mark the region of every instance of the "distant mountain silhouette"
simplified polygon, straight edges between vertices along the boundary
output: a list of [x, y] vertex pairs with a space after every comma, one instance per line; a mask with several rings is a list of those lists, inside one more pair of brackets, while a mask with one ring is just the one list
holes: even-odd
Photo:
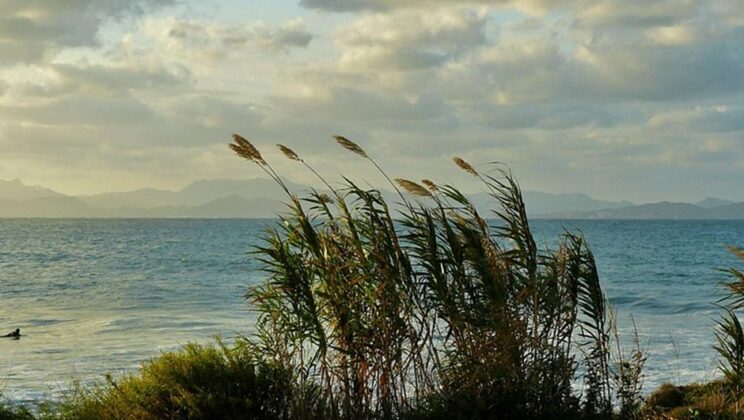
[[686, 203], [658, 202], [626, 207], [618, 209], [605, 209], [597, 211], [581, 212], [568, 212], [549, 215], [552, 217], [578, 219], [712, 219], [744, 219], [744, 202], [729, 204], [711, 208], [706, 208], [699, 205]]
[[146, 209], [127, 207], [106, 211], [107, 217], [130, 218], [273, 218], [281, 207], [281, 202], [276, 200], [263, 197], [249, 199], [234, 195], [228, 197], [216, 199], [200, 206], [166, 206]]
[[714, 208], [710, 210], [711, 214], [713, 218], [722, 219], [744, 219], [744, 202], [736, 203]]
[[[173, 191], [150, 189], [144, 189], [126, 192], [115, 192], [77, 197], [82, 201], [87, 204], [102, 208], [111, 209], [126, 207], [148, 209], [171, 206], [201, 206], [211, 201], [232, 196], [242, 197], [248, 199], [263, 197], [278, 201], [284, 199], [284, 193], [272, 180], [261, 178], [246, 180], [203, 180], [195, 182], [178, 191]], [[296, 191], [305, 190], [305, 186], [286, 181], [289, 187]]]
[[74, 197], [62, 196], [53, 196], [49, 197], [42, 197], [20, 200], [10, 200], [0, 197], [0, 217], [7, 218], [11, 218], [26, 217], [30, 218], [41, 217], [72, 218], [87, 217], [107, 217], [104, 210], [86, 204]]
[[28, 186], [22, 183], [19, 179], [8, 181], [0, 180], [0, 200], [26, 200], [45, 197], [61, 197], [64, 195], [45, 188], [34, 186]]
[[[583, 193], [566, 193], [562, 194], [538, 192], [534, 191], [524, 191], [523, 196], [528, 214], [531, 216], [540, 216], [573, 211], [590, 211], [606, 209], [616, 209], [633, 205], [633, 203], [626, 201], [611, 201], [597, 200]], [[486, 193], [478, 193], [470, 196], [476, 207], [484, 209], [493, 209], [496, 201]]]
[[704, 208], [709, 209], [726, 206], [727, 205], [735, 204], [735, 202], [723, 199], [712, 197], [706, 197], [705, 199], [695, 203], [696, 206]]
[[[147, 189], [124, 192], [115, 192], [75, 197], [67, 196], [44, 188], [27, 186], [19, 181], [0, 181], [0, 217], [5, 218], [37, 217], [48, 218], [252, 218], [274, 217], [282, 208], [282, 203], [286, 198], [283, 191], [271, 180], [258, 178], [247, 180], [204, 180], [195, 182], [178, 191]], [[285, 181], [290, 189], [299, 193], [308, 189], [306, 186]]]
[[[232, 180], [222, 179], [197, 181], [177, 191], [146, 189], [124, 192], [115, 192], [75, 197], [66, 196], [45, 188], [28, 186], [19, 181], [0, 181], [0, 217], [23, 217], [74, 218], [79, 217], [102, 218], [260, 218], [273, 217], [284, 208], [282, 204], [286, 199], [284, 192], [269, 179], [258, 178], [246, 180]], [[612, 201], [598, 200], [581, 193], [556, 194], [532, 191], [524, 191], [524, 198], [530, 217], [593, 218], [644, 219], [744, 219], [744, 204], [716, 198], [707, 198], [695, 204], [666, 202], [636, 205], [627, 201]], [[489, 211], [497, 206], [494, 199], [484, 192], [469, 195], [475, 205], [488, 217]], [[402, 200], [397, 194], [387, 190], [382, 190], [384, 197], [394, 205]], [[299, 194], [308, 190], [308, 186], [286, 181], [289, 188]]]

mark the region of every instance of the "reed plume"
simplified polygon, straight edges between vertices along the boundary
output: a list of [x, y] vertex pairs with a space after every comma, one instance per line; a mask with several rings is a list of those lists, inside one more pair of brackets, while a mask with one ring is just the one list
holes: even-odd
[[281, 144], [277, 144], [277, 145], [280, 150], [288, 159], [302, 162], [303, 160], [299, 157], [295, 151], [290, 148], [286, 146]]
[[238, 156], [253, 162], [255, 163], [271, 178], [282, 188], [292, 201], [297, 201], [296, 195], [290, 190], [286, 184], [272, 167], [262, 156], [259, 150], [250, 142], [242, 136], [238, 134], [233, 134], [233, 142], [228, 145]]
[[407, 192], [413, 195], [420, 197], [431, 197], [432, 195], [430, 191], [418, 184], [412, 181], [406, 179], [400, 178], [396, 178], [395, 181]]
[[346, 149], [362, 157], [369, 159], [369, 157], [365, 151], [357, 144], [347, 138], [343, 136], [337, 135], [332, 136], [337, 142], [339, 144]]
[[421, 183], [428, 188], [430, 192], [435, 193], [439, 191], [439, 189], [436, 184], [432, 181], [428, 179], [423, 179], [422, 178]]
[[474, 167], [463, 159], [459, 157], [454, 157], [453, 160], [456, 165], [467, 172], [475, 176], [479, 176], [479, 174], [474, 168]]
[[233, 134], [233, 139], [234, 143], [229, 144], [230, 148], [239, 156], [243, 158], [257, 163], [262, 165], [266, 165], [266, 162], [257, 148], [245, 138], [237, 134]]

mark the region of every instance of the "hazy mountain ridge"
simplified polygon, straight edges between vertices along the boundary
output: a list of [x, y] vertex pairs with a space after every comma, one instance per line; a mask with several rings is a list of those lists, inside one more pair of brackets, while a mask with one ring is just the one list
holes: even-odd
[[[272, 180], [257, 178], [249, 180], [202, 180], [192, 183], [178, 191], [150, 189], [143, 189], [125, 192], [114, 192], [77, 197], [82, 201], [90, 205], [103, 208], [113, 209], [127, 207], [145, 209], [154, 209], [159, 207], [178, 206], [187, 206], [192, 207], [204, 205], [212, 201], [232, 196], [236, 196], [251, 199], [262, 197], [278, 201], [284, 199], [284, 193]], [[296, 191], [300, 191], [306, 187], [284, 180], [290, 188]]]
[[18, 179], [7, 181], [0, 180], [0, 200], [26, 200], [47, 197], [62, 197], [64, 195], [48, 189], [36, 186], [28, 186]]
[[[27, 186], [19, 181], [0, 181], [0, 218], [34, 217], [63, 218], [268, 218], [283, 210], [282, 202], [287, 201], [283, 191], [269, 179], [257, 178], [246, 180], [202, 180], [194, 182], [178, 191], [147, 189], [72, 197], [41, 187]], [[533, 191], [524, 191], [524, 197], [530, 217], [555, 218], [624, 219], [744, 219], [744, 204], [710, 197], [694, 204], [665, 202], [636, 205], [627, 201], [614, 201], [598, 200], [582, 193], [548, 193]], [[485, 192], [469, 195], [474, 204], [488, 216], [488, 211], [496, 206], [495, 200]], [[307, 186], [286, 181], [289, 188], [297, 192], [307, 191]], [[383, 191], [384, 196], [392, 203], [400, 202], [400, 197], [389, 191]]]
[[[532, 216], [537, 216], [574, 211], [591, 211], [607, 209], [616, 209], [634, 205], [627, 200], [618, 202], [612, 201], [598, 200], [582, 193], [564, 193], [560, 194], [531, 191], [524, 191], [523, 196], [528, 214]], [[496, 201], [491, 196], [486, 193], [477, 193], [469, 196], [477, 208], [482, 209], [493, 209]]]
[[736, 202], [728, 200], [718, 198], [710, 197], [706, 197], [705, 199], [695, 203], [696, 206], [704, 208], [709, 209], [726, 206], [727, 205], [736, 204]]
[[670, 219], [691, 220], [739, 220], [744, 219], [744, 202], [720, 205], [716, 207], [706, 208], [697, 204], [665, 202], [661, 202], [630, 206], [617, 209], [605, 209], [597, 211], [578, 211], [552, 214], [548, 217], [574, 219], [618, 219], [651, 220]]
[[[19, 181], [0, 181], [0, 218], [263, 218], [272, 217], [282, 209], [282, 202], [286, 198], [283, 191], [271, 180], [258, 178], [249, 180], [203, 180], [192, 183], [178, 191], [147, 189], [123, 192], [113, 192], [73, 197], [39, 187], [25, 185]], [[306, 190], [305, 186], [284, 180], [293, 191]]]

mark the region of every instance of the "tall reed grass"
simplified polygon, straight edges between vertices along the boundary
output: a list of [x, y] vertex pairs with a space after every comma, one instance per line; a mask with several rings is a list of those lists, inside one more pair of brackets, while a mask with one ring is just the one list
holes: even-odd
[[257, 335], [251, 342], [257, 352], [297, 372], [299, 387], [317, 387], [328, 418], [602, 418], [611, 417], [615, 405], [626, 419], [637, 415], [645, 356], [638, 347], [625, 359], [612, 325], [593, 255], [582, 236], [565, 231], [556, 250], [541, 249], [533, 238], [519, 185], [507, 167], [497, 164], [481, 169], [456, 156], [453, 163], [476, 179], [498, 204], [492, 212], [484, 216], [457, 187], [428, 180], [392, 179], [362, 147], [343, 136], [334, 136], [340, 146], [376, 167], [400, 197], [395, 206], [384, 199], [381, 190], [362, 187], [346, 177], [342, 186], [335, 187], [290, 147], [278, 145], [286, 157], [303, 165], [324, 184], [326, 191], [310, 190], [304, 197], [291, 190], [257, 148], [242, 136], [235, 135], [230, 146], [239, 156], [253, 162], [286, 192], [289, 205], [274, 228], [266, 232], [262, 246], [254, 253], [265, 265], [267, 280], [247, 293], [258, 314]]

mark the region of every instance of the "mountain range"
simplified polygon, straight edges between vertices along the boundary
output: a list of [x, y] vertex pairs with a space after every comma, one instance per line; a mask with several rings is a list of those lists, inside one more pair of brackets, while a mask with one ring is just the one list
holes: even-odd
[[[731, 202], [727, 200], [709, 198], [696, 203], [664, 202], [642, 204], [613, 209], [604, 209], [592, 211], [575, 211], [556, 213], [548, 215], [553, 218], [582, 219], [634, 219], [638, 220], [647, 219], [696, 219], [705, 220], [744, 219], [744, 202]], [[718, 205], [713, 205], [712, 202], [718, 202]]]
[[[41, 218], [271, 218], [281, 211], [285, 200], [283, 193], [272, 180], [260, 178], [245, 180], [228, 180], [224, 179], [195, 181], [179, 191], [149, 189], [121, 192], [112, 192], [93, 195], [68, 196], [43, 187], [25, 185], [20, 180], [0, 181], [0, 218], [36, 217]], [[524, 198], [530, 216], [547, 218], [598, 219], [744, 219], [744, 202], [738, 203], [717, 198], [708, 198], [696, 203], [676, 203], [664, 202], [636, 205], [627, 201], [612, 201], [598, 200], [581, 193], [558, 194], [532, 191], [524, 191]], [[477, 193], [469, 196], [476, 206], [484, 211], [495, 207], [494, 199], [485, 193]], [[286, 181], [290, 189], [297, 191], [307, 190], [305, 186]], [[393, 192], [383, 191], [389, 202], [400, 201]]]

